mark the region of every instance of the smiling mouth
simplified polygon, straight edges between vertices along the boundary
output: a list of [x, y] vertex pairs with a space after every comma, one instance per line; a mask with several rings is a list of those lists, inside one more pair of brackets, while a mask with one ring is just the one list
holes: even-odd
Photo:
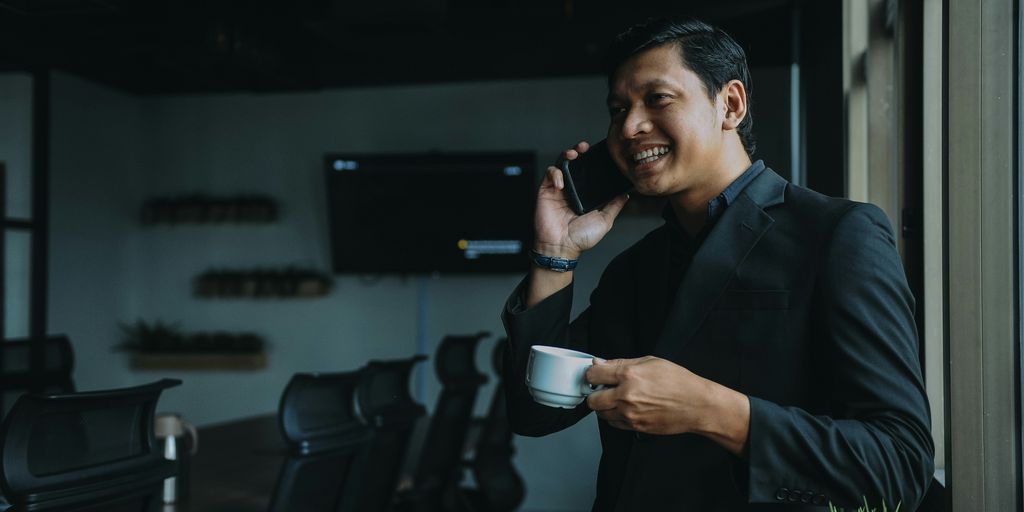
[[658, 146], [633, 154], [632, 157], [634, 164], [639, 165], [651, 163], [659, 159], [664, 155], [670, 153], [670, 148], [666, 146]]

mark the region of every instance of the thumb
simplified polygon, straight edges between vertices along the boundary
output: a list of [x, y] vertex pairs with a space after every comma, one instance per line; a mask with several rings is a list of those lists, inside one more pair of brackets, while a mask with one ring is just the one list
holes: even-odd
[[624, 193], [617, 196], [609, 202], [600, 210], [609, 222], [614, 221], [625, 205], [630, 197], [628, 193]]

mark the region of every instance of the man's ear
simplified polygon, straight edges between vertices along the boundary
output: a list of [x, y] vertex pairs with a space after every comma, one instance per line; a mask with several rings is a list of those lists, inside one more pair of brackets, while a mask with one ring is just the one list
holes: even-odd
[[722, 88], [719, 95], [723, 102], [725, 110], [725, 113], [722, 126], [724, 130], [736, 130], [747, 114], [747, 95], [744, 87], [741, 81], [734, 79], [726, 83]]

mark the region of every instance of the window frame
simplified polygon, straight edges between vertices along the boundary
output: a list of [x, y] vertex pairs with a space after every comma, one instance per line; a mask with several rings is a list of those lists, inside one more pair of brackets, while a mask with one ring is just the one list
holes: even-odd
[[946, 294], [947, 444], [947, 486], [953, 511], [1021, 510], [1021, 452], [1019, 382], [1017, 283], [1017, 207], [1015, 190], [1016, 134], [1015, 115], [1005, 116], [1007, 104], [1016, 106], [1016, 0], [947, 0], [944, 19], [946, 144], [945, 166], [946, 244]]

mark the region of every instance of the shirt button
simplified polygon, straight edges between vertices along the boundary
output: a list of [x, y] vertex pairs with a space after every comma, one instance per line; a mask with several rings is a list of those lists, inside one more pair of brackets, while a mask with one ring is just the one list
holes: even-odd
[[825, 495], [824, 494], [820, 494], [815, 497], [814, 496], [813, 504], [816, 505], [825, 505], [827, 501], [827, 499]]
[[784, 501], [788, 499], [790, 495], [788, 489], [786, 488], [781, 488], [777, 490], [776, 499], [780, 501]]

